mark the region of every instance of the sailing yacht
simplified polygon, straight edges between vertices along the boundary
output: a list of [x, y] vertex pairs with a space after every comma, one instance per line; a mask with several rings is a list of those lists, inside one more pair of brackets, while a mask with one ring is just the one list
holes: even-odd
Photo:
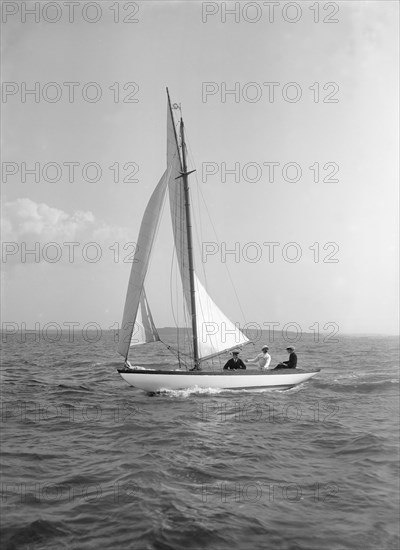
[[[315, 376], [320, 369], [282, 369], [278, 371], [234, 370], [211, 369], [207, 367], [211, 359], [244, 345], [250, 341], [245, 334], [225, 316], [209, 295], [196, 274], [194, 262], [189, 177], [194, 170], [188, 171], [184, 124], [182, 116], [176, 128], [170, 97], [167, 88], [167, 164], [166, 169], [150, 198], [144, 213], [140, 228], [128, 286], [117, 352], [124, 357], [125, 363], [118, 371], [124, 380], [134, 387], [150, 392], [187, 389], [218, 389], [235, 390], [268, 388], [273, 389], [290, 388]], [[175, 249], [183, 292], [183, 300], [191, 327], [190, 361], [184, 368], [172, 369], [167, 367], [148, 369], [138, 366], [132, 366], [128, 356], [135, 345], [161, 341], [152, 316], [145, 292], [144, 284], [166, 194], [168, 194]], [[221, 330], [213, 330], [216, 326]]]

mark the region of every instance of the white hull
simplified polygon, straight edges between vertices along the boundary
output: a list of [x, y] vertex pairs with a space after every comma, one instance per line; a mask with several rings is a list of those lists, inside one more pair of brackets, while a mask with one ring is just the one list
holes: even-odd
[[180, 390], [192, 388], [207, 389], [226, 389], [233, 390], [269, 388], [274, 389], [287, 389], [304, 382], [317, 374], [319, 369], [311, 371], [303, 371], [296, 369], [281, 370], [279, 372], [269, 371], [265, 372], [233, 371], [219, 373], [207, 372], [155, 371], [120, 369], [119, 373], [126, 382], [132, 386], [150, 392], [158, 392], [168, 390]]

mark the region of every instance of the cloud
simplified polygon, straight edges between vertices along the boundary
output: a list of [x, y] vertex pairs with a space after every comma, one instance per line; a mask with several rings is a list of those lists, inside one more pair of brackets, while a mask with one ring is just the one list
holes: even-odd
[[95, 223], [95, 219], [92, 213], [79, 211], [69, 214], [59, 209], [51, 207], [43, 203], [39, 204], [28, 198], [22, 198], [11, 202], [7, 202], [4, 207], [4, 218], [3, 239], [8, 241], [12, 239], [18, 241], [39, 239], [48, 242], [49, 240], [58, 241], [68, 239], [76, 239], [80, 233], [85, 232]]
[[[2, 229], [2, 259], [4, 265], [29, 264], [47, 261], [51, 263], [54, 258], [61, 262], [65, 262], [71, 265], [96, 257], [96, 249], [103, 251], [108, 250], [107, 256], [113, 256], [108, 248], [116, 242], [127, 243], [129, 232], [126, 228], [118, 226], [111, 226], [96, 219], [92, 212], [79, 210], [69, 213], [42, 203], [37, 203], [28, 198], [21, 198], [14, 201], [5, 203], [3, 208]], [[94, 243], [89, 254], [88, 243]], [[80, 243], [72, 248], [67, 243]], [[27, 252], [34, 249], [35, 253]]]

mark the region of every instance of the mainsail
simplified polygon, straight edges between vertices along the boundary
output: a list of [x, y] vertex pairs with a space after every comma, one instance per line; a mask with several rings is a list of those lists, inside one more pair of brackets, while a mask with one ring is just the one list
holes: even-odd
[[[184, 153], [185, 143], [181, 134], [183, 163], [181, 159], [171, 108], [168, 121], [167, 162], [172, 166], [174, 175], [169, 178], [169, 199], [175, 246], [182, 283], [186, 309], [190, 318], [195, 314], [196, 333], [192, 337], [197, 339], [197, 347], [198, 359], [203, 359], [217, 355], [249, 341], [244, 334], [226, 317], [209, 296], [195, 273], [193, 274], [194, 300], [191, 295], [189, 249], [188, 233], [192, 229], [188, 225], [186, 202], [188, 198], [185, 194], [183, 178], [186, 167]], [[183, 125], [181, 120], [181, 132]]]
[[171, 177], [168, 182], [170, 210], [177, 260], [179, 268], [187, 310], [189, 317], [193, 314], [191, 306], [190, 293], [189, 258], [187, 232], [187, 222], [182, 174], [183, 170], [175, 128], [174, 122], [171, 109], [168, 109], [167, 138], [167, 165], [172, 167]]

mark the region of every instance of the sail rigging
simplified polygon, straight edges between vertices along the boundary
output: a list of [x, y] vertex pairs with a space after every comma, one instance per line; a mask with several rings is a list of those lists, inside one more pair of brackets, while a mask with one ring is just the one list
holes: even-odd
[[[313, 377], [320, 369], [309, 371], [280, 373], [241, 370], [233, 372], [224, 369], [219, 372], [208, 369], [200, 370], [201, 362], [249, 342], [247, 338], [234, 323], [229, 320], [211, 298], [196, 274], [192, 242], [191, 212], [188, 177], [191, 172], [187, 169], [184, 125], [181, 117], [180, 124], [180, 141], [177, 135], [172, 109], [177, 108], [175, 103], [172, 108], [167, 89], [168, 101], [167, 126], [167, 168], [149, 200], [141, 225], [129, 281], [118, 350], [125, 358], [124, 368], [117, 371], [131, 385], [149, 392], [156, 392], [189, 388], [234, 390], [272, 388], [279, 389], [292, 387]], [[189, 315], [191, 328], [186, 334], [192, 338], [192, 348], [188, 356], [181, 348], [177, 350], [179, 365], [184, 362], [188, 373], [180, 369], [147, 369], [139, 366], [133, 367], [127, 359], [130, 347], [140, 344], [161, 341], [154, 323], [144, 288], [151, 253], [160, 220], [164, 198], [169, 197], [174, 246], [178, 266], [176, 274], [183, 291], [178, 293], [179, 308], [183, 307], [185, 318]], [[171, 265], [171, 274], [176, 265], [174, 261]], [[185, 357], [189, 357], [190, 365], [186, 364]], [[181, 329], [176, 321], [178, 335]], [[172, 346], [165, 345], [173, 351]]]
[[208, 294], [195, 273], [192, 244], [192, 234], [188, 176], [186, 161], [186, 150], [183, 120], [180, 120], [180, 133], [181, 143], [179, 144], [168, 91], [167, 129], [167, 168], [152, 195], [146, 209], [140, 229], [129, 282], [118, 349], [119, 353], [127, 359], [130, 346], [141, 343], [153, 342], [159, 340], [144, 290], [144, 284], [152, 248], [160, 218], [163, 202], [167, 187], [169, 199], [174, 242], [186, 309], [191, 320], [194, 368], [197, 368], [201, 360], [218, 355], [234, 347], [242, 345], [249, 340], [222, 312]]

